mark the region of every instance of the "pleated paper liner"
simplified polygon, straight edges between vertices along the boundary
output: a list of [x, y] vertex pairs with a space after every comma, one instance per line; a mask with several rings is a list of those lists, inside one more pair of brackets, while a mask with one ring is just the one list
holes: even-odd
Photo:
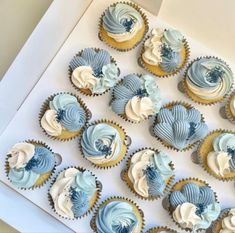
[[90, 205], [90, 207], [88, 211], [83, 215], [77, 218], [72, 218], [74, 219], [67, 217], [61, 216], [61, 215], [57, 213], [55, 209], [53, 200], [49, 192], [52, 186], [55, 182], [59, 174], [64, 171], [70, 168], [75, 168], [82, 172], [86, 171], [90, 172], [89, 170], [82, 167], [74, 166], [68, 166], [61, 170], [53, 180], [48, 191], [48, 197], [49, 203], [53, 211], [61, 218], [71, 220], [80, 219], [86, 216], [92, 212], [97, 206], [98, 201], [100, 200], [101, 194], [103, 188], [102, 184], [92, 172], [90, 173], [95, 177], [96, 181], [96, 184], [97, 190], [93, 196], [89, 203]]
[[99, 23], [99, 31], [98, 35], [99, 39], [109, 46], [110, 47], [117, 50], [121, 52], [125, 52], [133, 49], [140, 43], [145, 36], [149, 29], [148, 21], [147, 17], [142, 11], [139, 6], [131, 2], [121, 1], [122, 2], [117, 2], [113, 4], [110, 6], [109, 7], [115, 6], [116, 4], [121, 3], [126, 4], [132, 7], [140, 13], [142, 17], [143, 21], [143, 25], [141, 30], [130, 40], [122, 42], [118, 42], [111, 38], [103, 27], [103, 16], [105, 15], [105, 11], [100, 18]]
[[[157, 120], [157, 113], [156, 116], [155, 120], [153, 124], [150, 128], [150, 132], [153, 137], [154, 137], [163, 144], [166, 148], [171, 149], [178, 152], [188, 151], [189, 150], [196, 146], [201, 140], [196, 141], [191, 144], [190, 144], [186, 147], [180, 150], [167, 143], [160, 138], [154, 134], [154, 126], [158, 123], [160, 123]], [[162, 106], [161, 110], [162, 108], [166, 108], [170, 110], [176, 105], [182, 105], [188, 110], [193, 108], [196, 109], [190, 104], [186, 102], [182, 101], [173, 101], [163, 106]], [[205, 123], [204, 117], [202, 113], [201, 116], [201, 122]]]
[[[24, 142], [30, 143], [34, 145], [35, 146], [41, 146], [46, 148], [52, 152], [53, 153], [56, 160], [56, 163], [54, 167], [51, 171], [44, 174], [41, 174], [37, 181], [36, 182], [33, 186], [29, 188], [17, 187], [18, 189], [23, 190], [33, 190], [39, 188], [40, 188], [52, 177], [55, 172], [57, 166], [61, 164], [62, 159], [61, 155], [53, 152], [51, 148], [45, 143], [41, 141], [35, 140], [25, 140]], [[5, 166], [5, 172], [8, 179], [11, 182], [8, 176], [10, 169], [10, 168], [9, 164], [8, 159], [10, 156], [10, 154], [9, 153], [6, 157]]]
[[150, 229], [147, 231], [145, 232], [148, 233], [160, 233], [164, 232], [169, 233], [176, 233], [178, 232], [174, 230], [165, 226], [161, 227], [160, 226], [158, 227], [154, 227]]
[[143, 230], [145, 225], [144, 214], [143, 212], [135, 202], [128, 198], [118, 196], [114, 196], [108, 198], [99, 205], [94, 212], [94, 214], [90, 222], [90, 225], [92, 229], [95, 233], [99, 233], [97, 229], [96, 223], [96, 219], [98, 215], [99, 211], [99, 209], [103, 207], [109, 203], [113, 201], [121, 201], [129, 203], [132, 206], [134, 213], [136, 216], [139, 222], [139, 227], [140, 231], [137, 233], [143, 233]]
[[[201, 187], [207, 186], [207, 187], [211, 188], [209, 184], [204, 181], [197, 178], [194, 178], [190, 177], [188, 178], [179, 180], [179, 181], [175, 183], [175, 184], [172, 188], [170, 193], [163, 199], [162, 204], [164, 209], [167, 210], [171, 218], [176, 225], [182, 230], [184, 230], [188, 232], [192, 232], [192, 229], [188, 228], [184, 228], [180, 226], [180, 224], [175, 221], [173, 217], [173, 213], [174, 209], [170, 206], [169, 198], [171, 193], [174, 191], [181, 191], [183, 186], [186, 184], [191, 183], [193, 183]], [[217, 195], [214, 191], [215, 201], [216, 202], [218, 203], [217, 196]], [[202, 229], [199, 229], [195, 232], [199, 232], [203, 230]]]
[[223, 133], [230, 133], [235, 135], [235, 131], [219, 129], [211, 132], [202, 140], [198, 147], [195, 155], [196, 157], [196, 163], [200, 164], [205, 171], [217, 179], [223, 181], [234, 181], [235, 179], [235, 172], [230, 172], [225, 174], [224, 177], [218, 175], [210, 169], [207, 163], [207, 157], [209, 153], [210, 152], [214, 151], [213, 146], [213, 140], [217, 137]]
[[[70, 82], [74, 88], [82, 94], [86, 96], [99, 96], [104, 94], [108, 92], [111, 88], [106, 89], [103, 93], [91, 93], [93, 92], [89, 89], [83, 89], [76, 86], [72, 81], [72, 74], [73, 72], [70, 66], [69, 65], [68, 72]], [[115, 59], [111, 56], [111, 63], [116, 65], [117, 66], [117, 63]], [[83, 51], [84, 50], [79, 51], [74, 57], [78, 56], [82, 56], [81, 55]], [[93, 49], [97, 52], [98, 52], [102, 49], [98, 48], [91, 48]], [[118, 66], [117, 69], [118, 67], [118, 75], [119, 77], [121, 72]]]
[[108, 163], [96, 164], [88, 160], [84, 154], [82, 149], [81, 142], [82, 136], [80, 137], [79, 142], [79, 147], [80, 151], [84, 158], [90, 162], [95, 168], [104, 169], [108, 169], [116, 166], [120, 164], [121, 162], [125, 157], [128, 152], [130, 146], [132, 141], [131, 140], [131, 139], [126, 133], [123, 127], [121, 126], [117, 123], [113, 121], [105, 119], [102, 119], [89, 123], [86, 128], [88, 128], [91, 126], [103, 123], [107, 124], [113, 127], [118, 131], [123, 143], [122, 146], [122, 148], [120, 154], [116, 160], [107, 162]]
[[[132, 183], [128, 175], [128, 171], [130, 167], [131, 163], [131, 158], [137, 153], [144, 150], [148, 149], [154, 151], [155, 153], [159, 153], [159, 151], [157, 149], [145, 147], [137, 150], [131, 154], [129, 158], [128, 158], [126, 162], [126, 165], [125, 169], [122, 170], [121, 175], [122, 180], [126, 183], [129, 188], [137, 197], [143, 199], [141, 200], [146, 200], [153, 201], [158, 199], [162, 197], [163, 196], [154, 197], [148, 196], [150, 197], [144, 197], [137, 193], [134, 188]], [[169, 179], [165, 181], [166, 185], [165, 189], [164, 190], [164, 195], [168, 193], [171, 189], [175, 178], [175, 175], [174, 175], [169, 178]], [[174, 166], [172, 162], [171, 161], [170, 166], [174, 172]]]
[[204, 105], [213, 105], [220, 102], [223, 102], [227, 97], [231, 91], [233, 87], [233, 83], [231, 86], [229, 91], [222, 97], [216, 98], [212, 100], [209, 100], [203, 99], [198, 96], [191, 91], [186, 82], [187, 74], [187, 73], [189, 69], [192, 65], [195, 62], [203, 58], [213, 58], [217, 59], [222, 62], [227, 66], [228, 66], [230, 70], [232, 70], [231, 69], [226, 62], [225, 62], [221, 59], [217, 57], [211, 56], [202, 56], [204, 57], [199, 57], [191, 61], [188, 65], [185, 71], [184, 77], [183, 78], [181, 82], [180, 80], [179, 86], [179, 90], [182, 92], [189, 98], [193, 101], [199, 104]]
[[162, 70], [160, 66], [152, 65], [151, 65], [147, 63], [143, 60], [142, 56], [145, 51], [144, 44], [146, 40], [150, 38], [150, 36], [148, 36], [143, 42], [142, 49], [141, 47], [140, 54], [138, 60], [138, 64], [147, 71], [156, 76], [159, 78], [166, 78], [176, 76], [185, 67], [189, 60], [190, 54], [190, 49], [187, 41], [184, 37], [183, 42], [184, 46], [183, 47], [180, 54], [182, 59], [182, 61], [179, 68], [178, 68], [174, 71], [169, 73]]
[[[40, 110], [39, 117], [39, 122], [40, 126], [45, 134], [46, 135], [50, 138], [55, 140], [62, 141], [68, 141], [80, 136], [85, 128], [87, 123], [91, 119], [92, 115], [91, 111], [88, 108], [81, 98], [72, 93], [66, 92], [62, 92], [51, 95], [45, 102], [44, 102]], [[64, 129], [62, 130], [62, 134], [58, 136], [53, 136], [48, 134], [41, 124], [41, 120], [45, 112], [50, 109], [49, 106], [49, 102], [52, 101], [55, 96], [60, 94], [68, 94], [73, 96], [77, 98], [78, 102], [84, 110], [86, 114], [86, 121], [84, 125], [79, 131], [73, 132], [68, 131]]]
[[229, 97], [225, 106], [225, 113], [227, 118], [231, 123], [235, 124], [235, 115], [234, 117], [231, 111], [230, 104], [235, 95], [235, 90], [234, 90]]

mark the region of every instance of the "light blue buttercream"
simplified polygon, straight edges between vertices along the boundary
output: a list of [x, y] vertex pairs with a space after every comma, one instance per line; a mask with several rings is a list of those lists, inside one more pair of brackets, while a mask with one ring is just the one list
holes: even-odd
[[162, 42], [168, 45], [173, 51], [174, 52], [180, 52], [183, 46], [183, 35], [177, 30], [173, 29], [169, 29], [164, 31], [162, 39]]
[[60, 110], [64, 110], [67, 105], [69, 104], [76, 103], [78, 102], [76, 97], [69, 94], [59, 94], [55, 96], [51, 102], [50, 100], [50, 109], [52, 109], [56, 111], [57, 113]]

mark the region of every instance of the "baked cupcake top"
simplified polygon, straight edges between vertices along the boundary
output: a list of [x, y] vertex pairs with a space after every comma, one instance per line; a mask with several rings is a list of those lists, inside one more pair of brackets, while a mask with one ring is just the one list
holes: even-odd
[[222, 223], [222, 227], [219, 232], [220, 233], [231, 233], [235, 232], [235, 208], [231, 209], [230, 209], [226, 217], [223, 218]]
[[113, 38], [115, 41], [119, 42], [123, 42], [131, 40], [142, 28], [144, 23], [144, 21], [141, 15], [136, 9], [129, 5], [125, 3], [118, 3], [109, 7], [108, 7], [104, 14], [102, 19], [103, 21], [103, 27], [107, 33], [109, 37]]
[[133, 185], [135, 192], [141, 196], [148, 198], [148, 197], [155, 198], [163, 196], [166, 186], [167, 181], [175, 174], [171, 165], [171, 159], [165, 153], [161, 152], [157, 153], [157, 152], [151, 149], [144, 149], [135, 153], [131, 158], [130, 164], [128, 170], [128, 176]]
[[223, 177], [227, 174], [233, 172], [235, 172], [235, 135], [230, 133], [223, 133], [213, 139], [213, 151], [210, 152], [207, 156], [207, 164], [211, 171], [212, 171], [217, 175]]
[[95, 176], [91, 172], [86, 170], [82, 171], [76, 168], [72, 167], [73, 168], [68, 168], [60, 172], [52, 186], [49, 191], [49, 193], [53, 201], [53, 207], [57, 214], [63, 217], [71, 219], [79, 218], [83, 216], [92, 208], [91, 201], [96, 193], [98, 189]]
[[182, 186], [181, 190], [177, 191], [173, 191], [170, 195], [169, 200], [172, 211], [173, 219], [184, 229], [189, 229], [195, 231], [202, 229], [208, 229], [213, 221], [217, 219], [220, 213], [220, 206], [215, 199], [215, 195], [213, 191], [210, 187], [206, 186], [200, 186], [195, 183], [188, 183]]
[[202, 100], [211, 101], [221, 100], [230, 90], [233, 84], [233, 74], [231, 70], [227, 64], [221, 60], [217, 58], [213, 57], [202, 57], [192, 62], [189, 66], [186, 72], [186, 86], [191, 92]]
[[133, 122], [138, 122], [142, 121], [155, 114], [158, 113], [161, 106], [161, 100], [160, 91], [157, 85], [156, 80], [153, 76], [149, 75], [143, 75], [139, 76], [134, 74], [129, 74], [123, 78], [122, 82], [116, 85], [113, 90], [113, 99], [111, 103], [112, 110], [116, 113]]
[[8, 177], [12, 184], [18, 188], [22, 188], [26, 189], [31, 188], [36, 185], [36, 184], [41, 175], [52, 172], [56, 164], [54, 156], [51, 150], [46, 147], [42, 145], [28, 142], [21, 142], [23, 143], [18, 143], [14, 145], [8, 153], [7, 164], [8, 162], [9, 168]]
[[208, 131], [207, 125], [203, 122], [202, 117], [200, 112], [194, 108], [187, 108], [181, 104], [176, 104], [170, 109], [167, 107], [163, 107], [158, 114], [155, 122], [153, 128], [154, 134], [159, 138], [165, 143], [169, 145], [178, 150], [182, 150], [186, 148], [190, 145], [205, 137]]
[[110, 55], [108, 51], [101, 49], [85, 48], [72, 59], [69, 66], [71, 73], [71, 80], [74, 85], [79, 89], [84, 92], [85, 90], [88, 95], [98, 94], [102, 94], [110, 88], [114, 86], [118, 78], [119, 74], [119, 70], [114, 60]]

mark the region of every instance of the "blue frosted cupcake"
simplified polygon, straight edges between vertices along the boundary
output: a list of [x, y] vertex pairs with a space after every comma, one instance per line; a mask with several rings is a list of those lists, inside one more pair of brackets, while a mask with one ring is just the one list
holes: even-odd
[[159, 112], [161, 105], [161, 97], [159, 88], [157, 85], [156, 80], [153, 76], [149, 75], [142, 75], [130, 74], [122, 78], [124, 79], [113, 88], [111, 106], [112, 110], [126, 120], [134, 123], [138, 123], [145, 120]]
[[165, 227], [159, 227], [161, 226], [157, 227], [154, 227], [150, 229], [147, 231], [145, 232], [148, 233], [176, 233], [178, 232], [174, 230], [164, 226]]
[[12, 185], [20, 189], [32, 189], [42, 187], [50, 178], [54, 172], [57, 164], [56, 158], [58, 154], [53, 153], [51, 149], [44, 143], [39, 141], [29, 140], [27, 141], [18, 143], [13, 146], [8, 153], [6, 162], [5, 167], [6, 173], [8, 178]]
[[92, 211], [100, 197], [100, 194], [102, 190], [102, 186], [95, 176], [89, 171], [85, 169], [78, 167], [70, 167], [64, 169], [60, 172], [52, 183], [48, 195], [50, 204], [52, 208], [60, 217], [73, 220], [74, 219], [82, 218], [83, 217]]
[[115, 85], [117, 81], [120, 74], [120, 70], [117, 66], [116, 62], [111, 56], [108, 51], [101, 49], [90, 48], [86, 48], [81, 51], [70, 61], [69, 68], [69, 72], [70, 80], [74, 87], [82, 93], [89, 96], [93, 96], [100, 95], [106, 92]]
[[189, 149], [206, 136], [208, 132], [208, 128], [204, 121], [203, 117], [199, 111], [189, 104], [181, 102], [172, 102], [162, 107], [157, 115], [155, 121], [153, 125], [153, 134], [167, 147], [179, 151], [185, 150]]

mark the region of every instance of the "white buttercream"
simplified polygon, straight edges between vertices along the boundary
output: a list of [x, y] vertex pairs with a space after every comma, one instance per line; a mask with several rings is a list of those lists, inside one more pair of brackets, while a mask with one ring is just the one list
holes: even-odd
[[227, 217], [225, 217], [222, 221], [222, 228], [219, 233], [234, 233], [235, 231], [235, 209], [231, 209]]

